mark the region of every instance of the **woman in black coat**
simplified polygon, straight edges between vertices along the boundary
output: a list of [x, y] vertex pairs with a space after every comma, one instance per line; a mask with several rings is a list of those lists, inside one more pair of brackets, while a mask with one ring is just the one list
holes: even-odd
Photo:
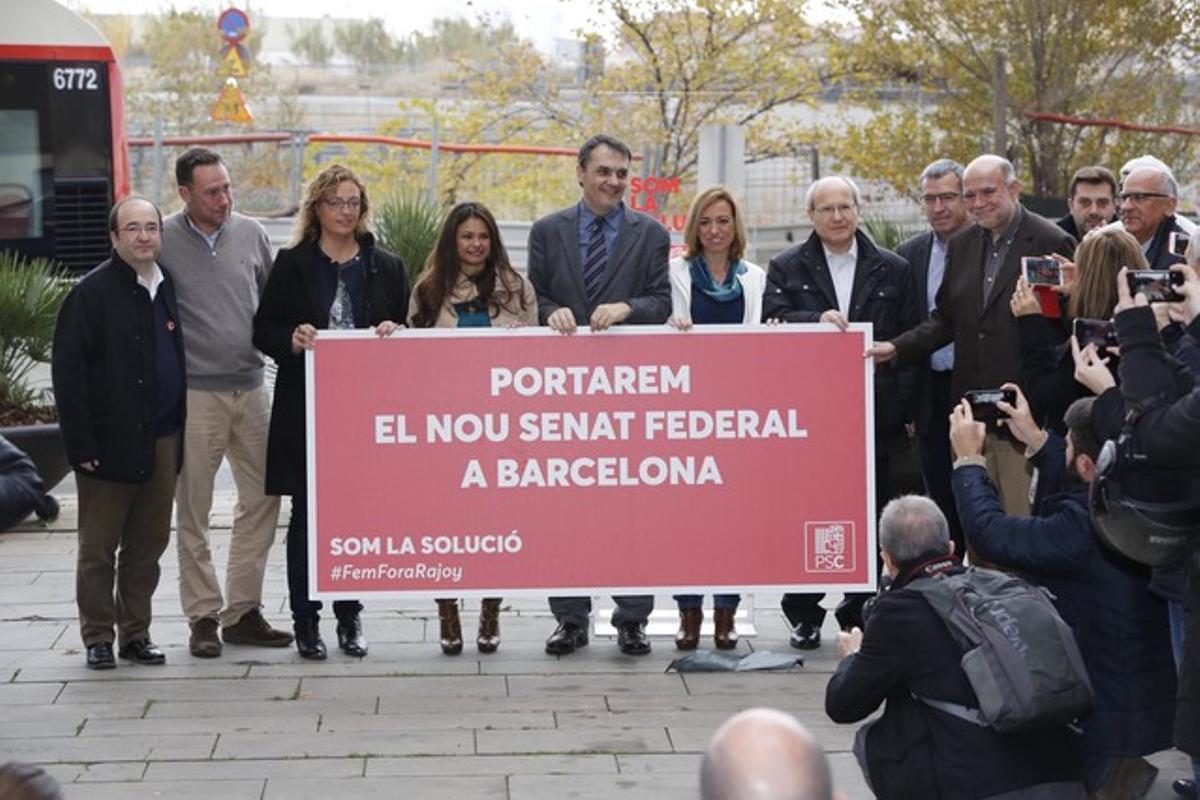
[[[320, 329], [373, 328], [380, 337], [390, 335], [406, 317], [409, 289], [404, 265], [398, 257], [376, 246], [367, 228], [368, 195], [361, 181], [347, 168], [334, 164], [320, 173], [307, 189], [294, 246], [279, 250], [254, 321], [254, 344], [278, 365], [268, 443], [266, 493], [292, 496], [287, 538], [287, 573], [297, 647], [302, 658], [324, 660], [327, 651], [318, 629], [320, 602], [309, 599], [308, 580], [304, 349], [311, 349]], [[361, 602], [343, 600], [334, 602], [339, 646], [347, 655], [362, 657], [368, 652], [360, 620]]]

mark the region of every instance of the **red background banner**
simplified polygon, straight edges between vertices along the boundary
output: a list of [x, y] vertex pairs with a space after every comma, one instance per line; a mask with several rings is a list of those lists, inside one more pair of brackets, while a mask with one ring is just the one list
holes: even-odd
[[309, 358], [310, 584], [318, 598], [422, 595], [567, 594], [714, 589], [871, 589], [875, 580], [870, 362], [861, 357], [870, 332], [859, 325], [846, 334], [821, 325], [760, 328], [709, 326], [688, 332], [641, 328], [565, 337], [539, 328], [500, 332], [404, 331], [382, 341], [368, 334], [321, 334]]

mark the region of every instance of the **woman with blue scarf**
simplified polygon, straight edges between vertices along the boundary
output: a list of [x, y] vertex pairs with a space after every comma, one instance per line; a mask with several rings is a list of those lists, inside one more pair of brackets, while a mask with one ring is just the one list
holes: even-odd
[[[684, 232], [686, 255], [672, 260], [669, 265], [672, 299], [672, 315], [668, 323], [682, 331], [696, 324], [737, 324], [756, 325], [760, 323], [766, 275], [762, 268], [742, 258], [747, 242], [746, 226], [733, 196], [726, 188], [719, 186], [702, 191], [692, 204]], [[698, 646], [703, 616], [701, 595], [675, 595], [680, 613], [680, 626], [675, 639], [677, 649], [690, 650]], [[715, 594], [714, 599], [714, 643], [719, 650], [733, 649], [738, 642], [733, 620], [741, 597], [736, 594]]]

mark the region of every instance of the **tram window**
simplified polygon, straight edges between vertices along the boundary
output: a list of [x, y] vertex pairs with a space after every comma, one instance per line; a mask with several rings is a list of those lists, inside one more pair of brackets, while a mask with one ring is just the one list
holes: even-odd
[[41, 184], [39, 169], [42, 159], [39, 144], [38, 112], [31, 109], [0, 109], [0, 240], [42, 238], [42, 198], [39, 188]]

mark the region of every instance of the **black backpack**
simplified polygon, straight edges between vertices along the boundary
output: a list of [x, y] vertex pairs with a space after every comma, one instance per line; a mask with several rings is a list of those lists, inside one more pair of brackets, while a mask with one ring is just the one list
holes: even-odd
[[978, 708], [918, 696], [919, 701], [972, 723], [1004, 732], [1032, 730], [1064, 725], [1087, 713], [1093, 705], [1093, 691], [1075, 637], [1052, 603], [1050, 593], [1012, 574], [972, 567], [963, 571], [914, 580], [905, 587], [919, 592], [942, 619], [963, 652], [961, 664], [978, 699]]

